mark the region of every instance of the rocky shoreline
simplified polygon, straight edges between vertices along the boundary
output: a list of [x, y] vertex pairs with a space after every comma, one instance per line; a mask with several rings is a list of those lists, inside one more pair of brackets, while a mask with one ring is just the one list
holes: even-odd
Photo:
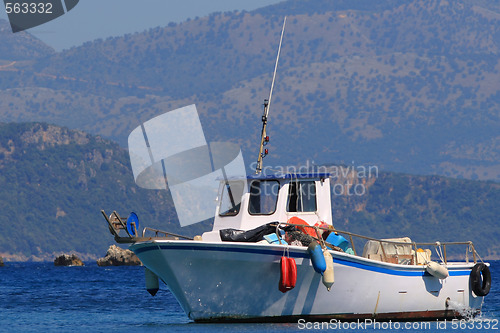
[[88, 253], [80, 253], [76, 251], [58, 251], [60, 252], [44, 253], [40, 253], [36, 255], [27, 255], [20, 253], [0, 253], [0, 255], [3, 259], [4, 263], [11, 262], [53, 262], [55, 258], [65, 253], [73, 253], [79, 257], [82, 261], [87, 262], [94, 261], [99, 258], [97, 255]]
[[131, 251], [127, 249], [122, 249], [115, 245], [111, 245], [108, 249], [105, 257], [97, 260], [97, 266], [137, 266], [142, 264], [138, 257]]
[[127, 249], [123, 249], [115, 245], [111, 245], [107, 251], [105, 257], [100, 257], [94, 254], [85, 253], [81, 253], [74, 251], [64, 253], [41, 253], [37, 255], [31, 255], [4, 253], [0, 253], [0, 267], [9, 262], [52, 262], [58, 266], [80, 266], [87, 262], [95, 262], [100, 266], [123, 266], [128, 265], [133, 266], [142, 264], [136, 255], [131, 251]]
[[70, 255], [66, 254], [64, 254], [55, 258], [54, 263], [55, 266], [84, 266], [83, 262], [79, 257], [74, 254]]
[[[127, 249], [123, 249], [115, 245], [111, 245], [108, 249], [106, 253], [105, 257], [96, 260], [97, 266], [138, 266], [142, 264], [138, 257], [131, 251]], [[54, 266], [84, 266], [83, 262], [77, 255], [73, 254], [63, 254], [56, 257], [54, 261]]]

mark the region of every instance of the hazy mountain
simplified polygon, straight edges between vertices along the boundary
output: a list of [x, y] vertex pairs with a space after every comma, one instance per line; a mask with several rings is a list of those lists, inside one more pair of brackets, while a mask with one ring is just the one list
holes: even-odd
[[[48, 46], [37, 38], [26, 32], [12, 33], [11, 26], [7, 21], [0, 19], [0, 59], [7, 59], [12, 61], [29, 60], [52, 55], [55, 53], [54, 49]], [[0, 67], [6, 65], [0, 61]]]
[[[436, 174], [477, 179], [500, 180], [499, 120], [500, 96], [499, 92], [500, 6], [498, 1], [393, 1], [366, 1], [291, 0], [251, 12], [216, 13], [209, 16], [129, 35], [90, 42], [72, 49], [0, 68], [0, 119], [7, 121], [43, 121], [80, 129], [115, 140], [125, 146], [128, 133], [142, 121], [180, 106], [196, 102], [208, 140], [232, 140], [242, 145], [247, 164], [255, 159], [260, 128], [261, 103], [268, 93], [283, 16], [289, 14], [270, 118], [270, 156], [265, 160], [268, 165], [298, 164], [308, 159], [320, 164], [337, 162], [377, 165], [380, 169], [420, 174]], [[0, 52], [4, 64], [10, 64], [15, 57]]]

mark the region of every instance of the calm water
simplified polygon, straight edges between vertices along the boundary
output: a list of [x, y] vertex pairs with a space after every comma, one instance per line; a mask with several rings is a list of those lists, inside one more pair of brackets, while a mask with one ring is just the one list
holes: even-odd
[[[119, 267], [103, 268], [89, 262], [86, 267], [54, 267], [52, 263], [6, 263], [6, 267], [0, 267], [0, 332], [161, 332], [232, 332], [236, 331], [273, 332], [305, 331], [299, 327], [297, 323], [287, 324], [195, 324], [190, 321], [164, 285], [155, 297], [151, 297], [144, 288], [144, 275], [142, 267]], [[483, 306], [482, 322], [500, 319], [500, 262], [492, 262], [492, 289]], [[438, 329], [436, 322], [431, 322], [430, 328], [418, 329], [407, 329], [401, 325], [399, 331], [408, 332], [432, 332], [455, 331], [450, 323], [446, 323], [446, 330]], [[478, 322], [468, 325], [474, 329], [468, 331], [499, 331], [498, 324], [494, 330], [479, 329]], [[348, 330], [331, 328], [331, 332], [361, 332], [361, 328]], [[389, 329], [382, 330], [370, 328], [366, 331], [397, 331]]]

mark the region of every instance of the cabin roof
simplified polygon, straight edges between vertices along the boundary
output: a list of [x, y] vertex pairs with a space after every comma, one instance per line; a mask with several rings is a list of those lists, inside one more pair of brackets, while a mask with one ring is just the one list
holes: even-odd
[[[312, 172], [308, 173], [286, 173], [264, 174], [257, 174], [247, 175], [246, 178], [248, 180], [259, 180], [257, 179], [266, 180], [270, 180], [293, 179], [322, 179], [330, 177], [330, 173], [325, 173]], [[228, 180], [240, 180], [245, 178], [241, 176], [239, 177], [228, 177], [227, 181]], [[218, 180], [225, 180], [222, 178], [218, 178]]]
[[250, 175], [246, 178], [251, 179], [318, 179], [331, 177], [329, 173], [308, 172], [310, 173], [285, 173], [267, 174], [263, 175], [263, 174]]

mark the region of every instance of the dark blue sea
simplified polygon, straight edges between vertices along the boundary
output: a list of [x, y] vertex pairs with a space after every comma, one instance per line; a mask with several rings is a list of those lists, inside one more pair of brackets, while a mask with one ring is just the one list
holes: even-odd
[[242, 332], [271, 332], [312, 331], [349, 332], [374, 331], [393, 332], [426, 332], [463, 331], [480, 332], [499, 331], [500, 305], [500, 261], [491, 264], [492, 288], [485, 301], [482, 316], [474, 321], [429, 323], [425, 327], [413, 322], [408, 327], [403, 323], [384, 324], [378, 327], [332, 326], [326, 327], [302, 326], [297, 323], [281, 324], [196, 324], [189, 320], [165, 285], [161, 285], [161, 289], [155, 297], [150, 296], [145, 289], [143, 267], [99, 267], [94, 263], [88, 263], [83, 267], [56, 267], [51, 263], [17, 263], [7, 262], [4, 267], [0, 267], [0, 332], [86, 332]]

